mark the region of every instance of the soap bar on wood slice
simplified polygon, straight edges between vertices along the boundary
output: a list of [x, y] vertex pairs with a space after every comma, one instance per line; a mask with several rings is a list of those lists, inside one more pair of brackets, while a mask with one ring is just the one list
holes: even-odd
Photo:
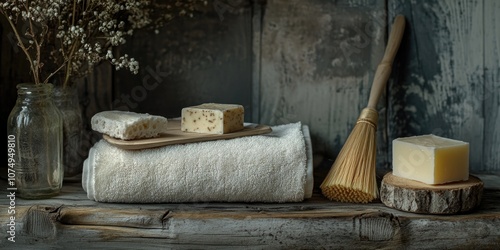
[[444, 184], [442, 185], [429, 185], [416, 181], [396, 176], [390, 172], [384, 176], [381, 186], [380, 193], [381, 200], [386, 206], [400, 210], [409, 212], [429, 214], [451, 214], [467, 212], [475, 208], [480, 204], [484, 185], [480, 179], [472, 175], [465, 181]]
[[410, 137], [393, 139], [393, 175], [414, 180], [429, 184], [440, 184], [458, 181], [466, 181], [469, 177], [469, 143], [437, 136], [433, 135], [422, 135]]
[[224, 134], [242, 130], [244, 127], [244, 110], [243, 105], [207, 103], [201, 105], [184, 108], [182, 110], [181, 130], [184, 132], [190, 132], [212, 134]]

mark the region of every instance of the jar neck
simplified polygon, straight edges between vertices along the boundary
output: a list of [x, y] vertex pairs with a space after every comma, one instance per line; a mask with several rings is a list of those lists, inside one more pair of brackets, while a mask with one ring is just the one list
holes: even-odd
[[18, 96], [18, 100], [20, 100], [24, 102], [35, 101], [44, 101], [50, 98], [52, 93], [53, 85], [51, 84], [31, 84], [24, 83], [16, 85]]

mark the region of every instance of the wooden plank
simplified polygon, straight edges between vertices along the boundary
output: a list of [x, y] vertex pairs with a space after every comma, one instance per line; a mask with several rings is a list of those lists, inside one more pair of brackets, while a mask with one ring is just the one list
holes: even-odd
[[130, 38], [120, 52], [125, 53], [141, 62], [138, 76], [125, 71], [118, 71], [115, 78], [113, 108], [160, 115], [171, 118], [181, 116], [181, 108], [210, 102], [242, 104], [245, 109], [245, 121], [252, 121], [252, 17], [251, 6], [236, 7], [229, 5], [236, 1], [213, 1], [218, 4], [215, 10], [211, 4], [207, 13], [200, 13], [193, 18], [178, 18], [159, 30], [159, 34], [155, 35], [150, 31], [142, 31], [134, 33], [134, 37]]
[[252, 123], [260, 123], [260, 104], [261, 88], [260, 84], [261, 80], [261, 73], [262, 31], [262, 27], [263, 15], [265, 8], [265, 3], [262, 1], [255, 1], [253, 5], [252, 12], [252, 50], [253, 54], [252, 75]]
[[[310, 126], [315, 151], [333, 157], [337, 155], [352, 129], [362, 109], [366, 106], [373, 76], [376, 66], [383, 56], [386, 24], [384, 1], [325, 1], [273, 0], [267, 2], [266, 9], [263, 17], [260, 77], [260, 123], [272, 125], [300, 121]], [[385, 113], [382, 111], [379, 126], [378, 160], [380, 168], [385, 166], [387, 149], [383, 131], [385, 130]]]
[[484, 0], [484, 37], [485, 75], [484, 98], [484, 111], [485, 123], [484, 134], [485, 134], [483, 147], [484, 159], [483, 170], [486, 172], [495, 172], [500, 173], [500, 96], [500, 18], [498, 14], [500, 11], [500, 2], [493, 0]]
[[437, 185], [429, 185], [416, 181], [396, 176], [390, 172], [384, 176], [381, 185], [380, 194], [381, 200], [386, 206], [398, 209], [404, 211], [428, 214], [455, 214], [467, 212], [475, 208], [480, 204], [483, 191], [484, 183], [476, 177], [471, 175], [467, 181], [456, 182]]
[[400, 1], [392, 0], [388, 2], [389, 19], [398, 14], [404, 14], [407, 18], [409, 31], [403, 42], [401, 49], [403, 53], [396, 75], [398, 79], [390, 86], [388, 117], [394, 117], [388, 123], [389, 142], [398, 137], [431, 133], [450, 138], [466, 141], [470, 143], [470, 167], [472, 172], [484, 171], [483, 150], [483, 143], [485, 138], [492, 135], [486, 133], [484, 126], [485, 122], [483, 101], [484, 75], [484, 48], [483, 1], [464, 0], [432, 1]]
[[[79, 80], [75, 83], [78, 87], [79, 97], [79, 101], [81, 110], [83, 125], [81, 146], [78, 151], [78, 155], [84, 159], [88, 156], [89, 149], [99, 140], [101, 139], [101, 135], [91, 129], [91, 119], [94, 114], [104, 110], [110, 110], [112, 105], [113, 71], [111, 65], [107, 62], [103, 62], [95, 68], [91, 74], [84, 78]], [[74, 179], [77, 181], [81, 178], [78, 174]]]
[[195, 133], [185, 132], [181, 131], [181, 120], [169, 120], [167, 131], [161, 134], [157, 137], [144, 139], [126, 140], [117, 139], [104, 134], [103, 138], [111, 144], [119, 148], [133, 150], [151, 148], [169, 145], [181, 144], [225, 139], [230, 139], [247, 136], [267, 134], [273, 130], [268, 125], [251, 124], [244, 126], [243, 130], [233, 132], [224, 134], [217, 134]]
[[[377, 202], [369, 204], [355, 204], [330, 202], [317, 194], [311, 199], [300, 203], [216, 203], [126, 204], [98, 203], [88, 200], [78, 183], [65, 185], [62, 195], [49, 200], [24, 200], [19, 198], [15, 200], [16, 243], [12, 243], [5, 237], [0, 237], [0, 246], [5, 247], [28, 247], [47, 248], [56, 246], [65, 248], [77, 245], [84, 248], [109, 248], [132, 249], [152, 247], [191, 249], [247, 247], [256, 249], [295, 248], [333, 248], [364, 249], [387, 248], [429, 249], [452, 248], [494, 248], [500, 244], [500, 189], [500, 177], [493, 176], [485, 183], [498, 189], [487, 189], [483, 197], [483, 204], [473, 213], [450, 216], [433, 216], [407, 213], [388, 208]], [[9, 198], [4, 180], [0, 186], [0, 210], [8, 211]], [[7, 234], [10, 219], [8, 212], [0, 213], [0, 227], [3, 234]]]

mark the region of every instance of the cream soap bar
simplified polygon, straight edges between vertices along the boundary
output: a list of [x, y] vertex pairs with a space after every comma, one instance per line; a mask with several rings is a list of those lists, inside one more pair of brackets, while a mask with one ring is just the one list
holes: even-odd
[[126, 140], [148, 138], [152, 138], [157, 136], [161, 133], [166, 133], [168, 121], [166, 117], [150, 115], [146, 113], [137, 113], [125, 111], [120, 111], [114, 110], [112, 111], [104, 111], [94, 115], [91, 120], [91, 125], [93, 130], [110, 136], [116, 138]]
[[201, 105], [184, 108], [182, 110], [181, 130], [185, 132], [191, 132], [213, 134], [224, 134], [242, 130], [244, 127], [244, 110], [243, 105], [207, 103]]
[[445, 138], [433, 135], [423, 135], [411, 137], [401, 138], [393, 140], [393, 174], [397, 176], [422, 182], [428, 184], [441, 184], [450, 182], [468, 180], [469, 174], [469, 143]]

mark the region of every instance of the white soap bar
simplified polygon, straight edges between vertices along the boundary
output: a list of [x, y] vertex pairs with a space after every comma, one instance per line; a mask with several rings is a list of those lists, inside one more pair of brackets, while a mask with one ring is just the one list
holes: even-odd
[[167, 126], [168, 122], [166, 118], [161, 116], [155, 116], [147, 114], [122, 111], [104, 111], [94, 115], [91, 120], [92, 128], [95, 131], [117, 138], [126, 140], [157, 137], [159, 133], [163, 133], [167, 131]]
[[469, 143], [445, 138], [433, 135], [423, 135], [411, 137], [401, 138], [393, 140], [393, 174], [397, 176], [422, 182], [428, 184], [441, 184], [451, 182], [468, 180], [469, 176]]
[[182, 110], [181, 130], [185, 132], [191, 132], [213, 134], [224, 134], [242, 130], [244, 127], [244, 110], [243, 105], [207, 103], [201, 105], [184, 108]]

